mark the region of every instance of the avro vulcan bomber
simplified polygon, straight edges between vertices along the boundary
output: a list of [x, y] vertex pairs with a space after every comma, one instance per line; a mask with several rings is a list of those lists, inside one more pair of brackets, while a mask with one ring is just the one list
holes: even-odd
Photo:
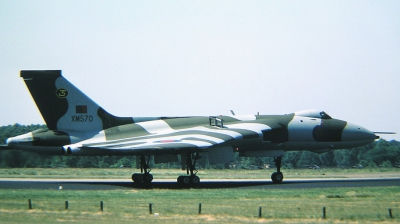
[[113, 155], [136, 156], [138, 166], [141, 172], [132, 174], [132, 180], [137, 183], [149, 183], [153, 180], [153, 176], [150, 172], [149, 160], [152, 155], [156, 164], [177, 161], [180, 155], [182, 163], [182, 168], [187, 170], [187, 175], [179, 176], [176, 181], [183, 185], [194, 185], [200, 183], [200, 178], [196, 174], [196, 162], [204, 153], [208, 153], [210, 164], [227, 163], [233, 161], [234, 153], [238, 153], [243, 157], [274, 157], [277, 170], [272, 174], [271, 178], [274, 183], [282, 183], [283, 175], [281, 171], [281, 159], [286, 151], [306, 150], [316, 152], [325, 152], [330, 150], [351, 148], [369, 144], [379, 137], [372, 132], [358, 125], [333, 118], [324, 111], [309, 110], [281, 115], [239, 115], [209, 116], [161, 117], [118, 117], [110, 114], [63, 77], [60, 70], [21, 70], [20, 75], [23, 79], [43, 117], [48, 129], [41, 129], [18, 136], [7, 139], [6, 145], [1, 146], [2, 150], [10, 149], [30, 151], [45, 155], [98, 156], [109, 156]]

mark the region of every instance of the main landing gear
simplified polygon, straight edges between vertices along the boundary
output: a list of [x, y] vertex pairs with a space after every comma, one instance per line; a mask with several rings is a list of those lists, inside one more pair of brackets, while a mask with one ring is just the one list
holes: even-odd
[[178, 184], [185, 186], [194, 185], [196, 185], [200, 183], [200, 178], [196, 175], [198, 171], [195, 169], [196, 161], [201, 158], [201, 157], [197, 151], [196, 155], [195, 153], [187, 152], [186, 155], [186, 166], [187, 174], [190, 174], [190, 176], [179, 176], [177, 179]]
[[132, 180], [136, 183], [151, 183], [153, 179], [153, 175], [151, 173], [150, 175], [151, 168], [150, 170], [149, 164], [150, 156], [148, 156], [147, 161], [144, 155], [141, 155], [140, 160], [140, 165], [141, 173], [136, 173], [132, 174]]
[[273, 183], [281, 183], [283, 180], [283, 176], [282, 172], [280, 172], [281, 165], [281, 161], [282, 157], [274, 157], [274, 161], [277, 168], [277, 172], [274, 172], [271, 176], [271, 180], [272, 178]]

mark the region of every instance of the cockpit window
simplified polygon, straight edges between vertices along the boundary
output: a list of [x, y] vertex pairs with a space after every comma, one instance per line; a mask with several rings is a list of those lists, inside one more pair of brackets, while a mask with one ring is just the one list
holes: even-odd
[[328, 114], [323, 111], [321, 113], [320, 111], [321, 119], [332, 119]]
[[295, 115], [298, 116], [314, 118], [321, 119], [333, 119], [327, 113], [323, 111], [311, 110], [308, 110], [304, 111], [296, 112]]

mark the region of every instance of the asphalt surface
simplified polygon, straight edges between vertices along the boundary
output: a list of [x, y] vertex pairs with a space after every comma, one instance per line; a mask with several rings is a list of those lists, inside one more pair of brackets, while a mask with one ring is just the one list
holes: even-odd
[[[271, 180], [267, 180], [259, 179], [255, 180], [231, 179], [205, 179], [195, 188], [206, 189], [231, 188], [237, 188], [244, 189], [248, 188], [267, 189], [297, 189], [320, 188], [356, 187], [375, 187], [396, 186], [400, 186], [400, 178], [346, 178], [340, 179], [336, 178], [334, 179], [291, 179], [285, 180], [280, 184], [273, 184]], [[0, 189], [33, 189], [56, 190], [60, 190], [60, 188], [64, 190], [105, 190], [128, 189], [140, 189], [144, 188], [159, 189], [178, 189], [182, 187], [175, 182], [177, 181], [172, 179], [162, 180], [155, 180], [149, 185], [138, 185], [129, 180], [113, 179], [92, 179], [88, 180], [74, 179], [22, 179], [2, 178], [0, 181]]]

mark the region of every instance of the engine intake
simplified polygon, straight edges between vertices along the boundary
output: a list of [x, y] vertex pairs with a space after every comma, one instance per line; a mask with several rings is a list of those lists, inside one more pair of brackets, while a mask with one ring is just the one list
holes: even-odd
[[80, 149], [81, 146], [76, 144], [72, 145], [69, 145], [63, 146], [63, 154], [66, 155], [82, 155], [82, 153]]

